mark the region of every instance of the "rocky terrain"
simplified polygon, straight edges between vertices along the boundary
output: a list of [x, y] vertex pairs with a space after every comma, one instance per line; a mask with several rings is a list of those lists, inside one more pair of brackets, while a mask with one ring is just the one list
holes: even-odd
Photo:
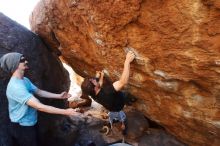
[[[96, 103], [92, 102], [92, 107], [85, 107], [80, 110], [84, 112], [79, 116], [74, 116], [68, 117], [57, 115], [53, 115], [42, 113], [39, 114], [38, 122], [40, 146], [86, 146], [92, 142], [98, 146], [107, 145], [124, 139], [124, 142], [134, 145], [140, 145], [144, 146], [151, 145], [159, 145], [172, 146], [175, 144], [180, 146], [184, 145], [174, 137], [169, 134], [161, 127], [156, 126], [150, 122], [148, 120], [144, 115], [131, 107], [126, 107], [126, 111], [128, 118], [128, 128], [127, 135], [123, 136], [118, 124], [114, 124], [113, 129], [106, 135], [102, 128], [108, 123], [107, 116], [107, 111], [102, 107]], [[53, 52], [43, 43], [39, 37], [22, 26], [6, 17], [0, 12], [0, 57], [6, 53], [11, 52], [18, 52], [23, 53], [28, 60], [29, 64], [29, 69], [26, 76], [30, 78], [39, 88], [53, 92], [59, 93], [71, 87], [68, 75], [57, 55]], [[12, 146], [11, 136], [8, 132], [9, 121], [8, 110], [8, 104], [5, 92], [10, 75], [0, 69], [0, 146]], [[39, 98], [43, 103], [54, 106], [64, 108], [67, 101], [48, 99]], [[76, 78], [72, 84], [76, 85], [70, 90], [74, 90], [72, 99], [76, 101], [75, 93], [81, 91], [79, 87], [77, 88], [76, 84], [83, 80], [74, 74], [70, 76]]]
[[220, 92], [220, 50], [220, 4], [219, 0], [125, 0], [65, 0], [61, 1], [55, 0], [42, 0], [36, 7], [30, 18], [32, 30], [39, 35], [55, 54], [61, 54], [66, 62], [80, 75], [84, 77], [94, 75], [95, 71], [105, 69], [109, 76], [114, 80], [118, 79], [123, 69], [123, 63], [125, 56], [127, 50], [133, 50], [136, 54], [136, 59], [131, 68], [131, 75], [129, 84], [127, 90], [137, 97], [138, 101], [135, 105], [136, 109], [142, 112], [147, 117], [161, 125], [170, 133], [186, 144], [195, 146], [208, 145], [216, 146], [220, 145], [220, 102], [219, 98]]

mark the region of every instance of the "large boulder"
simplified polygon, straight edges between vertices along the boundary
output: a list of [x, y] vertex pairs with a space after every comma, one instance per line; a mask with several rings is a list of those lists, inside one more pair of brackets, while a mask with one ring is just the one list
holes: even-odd
[[[65, 90], [68, 90], [69, 84], [69, 80], [68, 75], [66, 71], [63, 67], [57, 55], [51, 53], [37, 35], [31, 32], [24, 27], [13, 21], [8, 18], [1, 13], [0, 14], [0, 57], [6, 53], [11, 52], [19, 52], [24, 54], [28, 60], [29, 64], [29, 70], [26, 75], [28, 77], [41, 89], [57, 93], [59, 93]], [[67, 118], [63, 116], [57, 116], [40, 113], [38, 123], [39, 124], [40, 138], [41, 146], [47, 146], [51, 145], [56, 146], [67, 146], [72, 144], [74, 139], [74, 134], [76, 130], [70, 127], [67, 129], [65, 129], [66, 125], [70, 124]], [[0, 146], [11, 146], [11, 140], [8, 131], [9, 120], [8, 109], [8, 105], [6, 95], [6, 90], [7, 84], [11, 76], [0, 69]], [[64, 107], [64, 101], [60, 100], [48, 100], [39, 99], [43, 102], [47, 104], [52, 105], [59, 107]]]
[[148, 134], [143, 135], [140, 139], [140, 142], [139, 140], [138, 146], [185, 146], [185, 145], [176, 140], [174, 137], [168, 134], [164, 131], [160, 129], [161, 130], [155, 129], [150, 129]]
[[34, 32], [41, 36], [47, 45], [56, 53], [62, 52], [63, 57], [73, 68], [78, 73], [83, 76], [92, 76], [96, 70], [105, 69], [113, 80], [118, 79], [122, 71], [126, 50], [133, 50], [137, 56], [131, 67], [131, 74], [129, 86], [129, 91], [139, 99], [136, 103], [136, 108], [154, 121], [163, 126], [169, 132], [185, 143], [191, 145], [211, 145], [215, 146], [220, 145], [220, 74], [220, 34], [220, 7], [219, 0], [118, 0], [66, 0], [62, 1], [54, 0], [42, 0], [37, 6], [30, 17], [31, 25]]

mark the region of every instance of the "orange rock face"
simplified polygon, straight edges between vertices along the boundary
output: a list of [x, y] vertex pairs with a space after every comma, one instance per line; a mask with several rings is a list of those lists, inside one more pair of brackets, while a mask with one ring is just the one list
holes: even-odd
[[61, 52], [64, 58], [73, 68], [78, 73], [83, 76], [93, 75], [96, 70], [105, 69], [113, 80], [117, 80], [122, 72], [126, 51], [130, 49], [136, 53], [137, 57], [131, 67], [130, 83], [128, 86], [129, 91], [139, 99], [135, 106], [147, 116], [153, 120], [164, 126], [167, 130], [185, 143], [191, 145], [211, 145], [215, 146], [220, 145], [220, 4], [219, 0], [115, 0], [43, 0], [38, 4], [30, 18], [32, 30], [41, 36], [46, 43], [57, 53]]

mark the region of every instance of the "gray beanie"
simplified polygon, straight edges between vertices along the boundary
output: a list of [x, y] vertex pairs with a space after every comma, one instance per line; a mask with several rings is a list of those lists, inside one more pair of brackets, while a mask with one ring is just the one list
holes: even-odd
[[9, 73], [9, 72], [12, 73], [18, 68], [20, 61], [20, 57], [21, 59], [22, 54], [15, 52], [11, 52], [13, 53], [8, 53], [1, 57], [0, 60], [0, 65], [3, 70]]

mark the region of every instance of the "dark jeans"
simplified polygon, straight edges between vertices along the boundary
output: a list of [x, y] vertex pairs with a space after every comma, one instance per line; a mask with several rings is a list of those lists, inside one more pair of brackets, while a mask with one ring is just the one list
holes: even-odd
[[13, 146], [38, 146], [37, 129], [37, 125], [33, 126], [22, 126], [17, 123], [12, 123], [11, 121], [10, 128], [10, 134], [12, 138], [13, 142]]

